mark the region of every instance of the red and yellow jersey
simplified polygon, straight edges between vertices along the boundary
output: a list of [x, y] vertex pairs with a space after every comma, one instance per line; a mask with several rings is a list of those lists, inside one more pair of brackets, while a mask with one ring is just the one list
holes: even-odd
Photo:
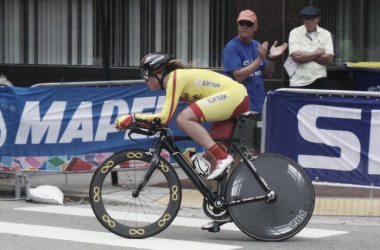
[[163, 125], [167, 125], [172, 118], [180, 101], [192, 103], [191, 107], [196, 114], [200, 122], [213, 121], [220, 121], [225, 120], [249, 110], [249, 106], [247, 94], [245, 87], [237, 82], [228, 77], [210, 70], [198, 69], [179, 69], [172, 72], [168, 75], [168, 79], [166, 91], [166, 97], [162, 112], [161, 114], [153, 114], [149, 115], [141, 114], [135, 114], [136, 118], [151, 120], [157, 117], [160, 118]]

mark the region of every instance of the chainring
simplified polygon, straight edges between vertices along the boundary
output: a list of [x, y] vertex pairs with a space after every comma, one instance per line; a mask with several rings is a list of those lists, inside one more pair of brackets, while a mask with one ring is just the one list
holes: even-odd
[[219, 220], [224, 219], [228, 216], [228, 212], [227, 208], [217, 208], [212, 206], [208, 203], [206, 199], [204, 199], [203, 202], [203, 210], [206, 215], [210, 218], [214, 220]]

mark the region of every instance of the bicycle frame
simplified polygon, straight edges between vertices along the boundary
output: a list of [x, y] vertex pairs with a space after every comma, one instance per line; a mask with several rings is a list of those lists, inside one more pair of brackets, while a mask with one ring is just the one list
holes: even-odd
[[187, 160], [175, 144], [176, 141], [193, 141], [190, 137], [174, 136], [168, 138], [166, 130], [159, 131], [156, 145], [150, 149], [149, 153], [153, 155], [148, 170], [145, 174], [138, 187], [133, 193], [134, 197], [137, 197], [139, 193], [143, 188], [151, 176], [154, 170], [158, 166], [161, 150], [163, 149], [167, 150], [196, 187], [199, 191], [206, 199], [209, 204], [218, 208], [250, 202], [262, 200], [267, 200], [267, 202], [275, 198], [275, 194], [268, 186], [262, 177], [258, 174], [256, 169], [252, 163], [244, 154], [237, 144], [238, 140], [236, 139], [214, 138], [215, 142], [231, 142], [230, 148], [236, 151], [247, 165], [266, 194], [261, 196], [242, 199], [236, 199], [232, 201], [226, 201], [223, 199], [227, 186], [228, 174], [225, 173], [222, 177], [218, 179], [218, 186], [216, 194], [208, 187], [202, 179], [195, 171]]

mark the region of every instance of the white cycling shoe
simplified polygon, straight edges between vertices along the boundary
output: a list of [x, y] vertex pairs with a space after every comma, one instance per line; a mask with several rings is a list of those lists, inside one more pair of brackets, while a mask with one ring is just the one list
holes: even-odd
[[212, 174], [208, 176], [207, 180], [212, 180], [216, 178], [221, 175], [224, 171], [233, 161], [233, 157], [229, 155], [226, 159], [220, 160], [217, 162], [217, 166], [216, 168]]
[[227, 218], [219, 220], [214, 220], [210, 221], [206, 224], [202, 226], [201, 227], [202, 230], [207, 230], [211, 232], [218, 232], [220, 230], [220, 226], [221, 226], [227, 223], [232, 222], [232, 220], [230, 216], [227, 217]]

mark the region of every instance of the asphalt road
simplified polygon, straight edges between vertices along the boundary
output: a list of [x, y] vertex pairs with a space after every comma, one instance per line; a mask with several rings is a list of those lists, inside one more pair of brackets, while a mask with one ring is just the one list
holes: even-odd
[[67, 202], [62, 206], [32, 203], [21, 200], [0, 200], [0, 248], [5, 250], [34, 249], [53, 249], [57, 250], [80, 249], [86, 250], [115, 249], [179, 249], [183, 250], [194, 249], [222, 250], [227, 249], [264, 249], [268, 250], [275, 249], [343, 249], [347, 250], [368, 249], [379, 249], [378, 245], [380, 233], [380, 217], [374, 217], [313, 216], [306, 228], [293, 238], [280, 242], [260, 242], [252, 239], [241, 232], [231, 223], [225, 225], [219, 233], [212, 233], [200, 230], [200, 226], [209, 220], [202, 213], [201, 209], [182, 208], [177, 218], [169, 228], [155, 237], [141, 240], [129, 240], [114, 235], [103, 228], [93, 215], [90, 205], [86, 202]]

